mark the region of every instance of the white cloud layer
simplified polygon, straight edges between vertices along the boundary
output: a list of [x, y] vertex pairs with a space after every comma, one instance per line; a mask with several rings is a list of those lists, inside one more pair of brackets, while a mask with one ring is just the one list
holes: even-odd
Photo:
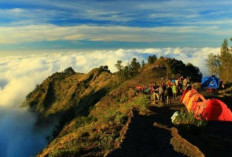
[[[210, 52], [215, 54], [219, 52], [219, 48], [158, 48], [156, 49], [150, 48], [148, 49], [129, 49], [107, 50], [88, 51], [68, 50], [62, 52], [40, 51], [22, 55], [6, 56], [0, 58], [0, 131], [1, 135], [0, 142], [0, 147], [5, 146], [0, 149], [0, 156], [16, 156], [16, 154], [10, 154], [13, 152], [18, 152], [18, 156], [24, 156], [39, 151], [44, 146], [45, 142], [40, 140], [44, 138], [45, 134], [35, 134], [32, 132], [33, 124], [35, 120], [33, 115], [29, 113], [24, 109], [19, 108], [28, 93], [34, 89], [36, 85], [40, 83], [51, 74], [57, 71], [62, 71], [70, 66], [74, 68], [75, 71], [80, 72], [87, 72], [93, 68], [98, 67], [101, 65], [108, 65], [111, 71], [116, 71], [115, 64], [117, 60], [122, 60], [125, 64], [131, 61], [131, 59], [135, 57], [140, 61], [145, 60], [150, 55], [165, 56], [183, 60], [185, 63], [190, 62], [197, 66], [199, 66], [202, 72], [206, 74], [207, 70], [205, 66], [205, 59]], [[25, 150], [23, 152], [18, 150]], [[18, 144], [23, 143], [25, 144]]]
[[0, 106], [14, 106], [18, 104], [17, 102], [21, 102], [28, 92], [29, 93], [34, 88], [36, 84], [40, 83], [48, 76], [57, 71], [63, 71], [66, 67], [72, 66], [76, 71], [81, 72], [87, 72], [93, 68], [102, 65], [108, 65], [111, 71], [115, 71], [115, 64], [118, 59], [122, 60], [125, 62], [129, 62], [131, 58], [136, 57], [139, 61], [146, 60], [147, 56], [154, 54], [158, 56], [165, 56], [172, 57], [183, 60], [185, 63], [190, 62], [199, 67], [204, 74], [207, 74], [207, 70], [205, 66], [205, 60], [208, 54], [211, 53], [217, 54], [220, 51], [219, 48], [151, 48], [147, 49], [128, 49], [108, 50], [86, 51], [80, 51], [74, 50], [59, 52], [39, 51], [31, 55], [23, 55], [2, 57], [0, 63], [0, 93], [1, 97], [0, 102]]

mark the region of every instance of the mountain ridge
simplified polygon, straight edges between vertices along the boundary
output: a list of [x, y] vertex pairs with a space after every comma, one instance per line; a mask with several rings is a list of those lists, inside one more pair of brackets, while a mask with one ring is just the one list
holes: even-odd
[[[139, 69], [139, 74], [127, 80], [123, 80], [118, 73], [111, 73], [105, 65], [94, 69], [86, 74], [73, 72], [75, 70], [65, 70], [61, 73], [55, 73], [46, 79], [33, 91], [27, 96], [25, 103], [34, 112], [38, 114], [38, 121], [42, 122], [53, 118], [58, 119], [59, 122], [54, 129], [52, 136], [49, 137], [49, 144], [38, 156], [96, 156], [105, 156], [115, 149], [119, 148], [129, 128], [128, 128], [135, 111], [140, 115], [148, 115], [153, 113], [148, 109], [151, 106], [149, 97], [136, 91], [135, 87], [139, 85], [145, 85], [149, 86], [155, 82], [159, 84], [164, 80], [162, 79], [171, 76], [176, 77], [185, 73], [177, 67], [187, 68], [188, 66], [179, 61], [174, 59], [160, 58], [155, 63], [147, 64], [143, 67]], [[199, 69], [198, 70], [192, 75], [199, 75]]]

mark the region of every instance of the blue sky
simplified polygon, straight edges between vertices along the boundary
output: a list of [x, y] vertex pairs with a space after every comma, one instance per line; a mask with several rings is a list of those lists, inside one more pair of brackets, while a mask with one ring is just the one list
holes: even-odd
[[127, 0], [56, 0], [0, 0], [0, 50], [29, 49], [89, 49], [122, 48], [136, 48], [159, 47], [219, 47], [224, 38], [229, 38], [232, 34], [232, 1], [228, 0], [157, 0], [149, 1], [133, 0], [135, 1]]

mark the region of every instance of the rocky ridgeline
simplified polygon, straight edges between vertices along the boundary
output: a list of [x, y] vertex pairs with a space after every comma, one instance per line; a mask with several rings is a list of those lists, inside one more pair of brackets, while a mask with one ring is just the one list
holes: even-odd
[[[177, 67], [179, 66], [186, 70], [186, 66], [180, 61], [173, 59], [159, 59], [155, 64], [147, 64], [140, 70], [138, 75], [128, 80], [121, 80], [120, 76], [116, 73], [112, 73], [104, 66], [91, 70], [88, 74], [76, 73], [71, 67], [60, 73], [55, 73], [38, 85], [35, 90], [28, 94], [25, 103], [33, 112], [37, 113], [39, 124], [54, 119], [59, 121], [50, 137], [48, 137], [48, 146], [37, 155], [40, 156], [92, 156], [113, 156], [119, 152], [117, 150], [124, 146], [127, 139], [131, 136], [142, 137], [139, 133], [149, 131], [140, 142], [143, 146], [145, 157], [147, 153], [156, 154], [164, 149], [157, 147], [151, 147], [144, 141], [149, 140], [156, 139], [162, 140], [162, 134], [165, 136], [166, 141], [162, 146], [166, 148], [178, 156], [182, 153], [175, 152], [176, 148], [170, 145], [171, 135], [170, 130], [167, 137], [165, 131], [154, 130], [153, 123], [165, 117], [161, 124], [170, 124], [170, 116], [176, 109], [180, 109], [179, 104], [174, 105], [172, 110], [168, 107], [169, 114], [162, 114], [167, 109], [163, 108], [161, 114], [151, 109], [150, 96], [142, 94], [136, 92], [135, 87], [139, 85], [150, 85], [154, 83], [161, 83], [163, 78], [169, 76], [178, 77], [186, 72]], [[137, 128], [135, 132], [129, 132], [133, 127]], [[163, 133], [159, 136], [154, 132]], [[133, 149], [141, 145], [134, 145]], [[146, 124], [144, 129], [142, 124]], [[138, 123], [141, 127], [137, 127]], [[196, 75], [199, 75], [198, 70]]]

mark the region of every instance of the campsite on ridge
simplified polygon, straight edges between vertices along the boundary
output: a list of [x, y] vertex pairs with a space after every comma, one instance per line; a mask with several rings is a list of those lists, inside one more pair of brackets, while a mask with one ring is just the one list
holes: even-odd
[[[56, 157], [67, 156], [159, 156], [162, 154], [164, 156], [200, 156], [225, 155], [232, 154], [230, 143], [232, 140], [230, 131], [232, 118], [232, 114], [230, 110], [230, 100], [225, 97], [219, 97], [225, 92], [231, 91], [231, 86], [228, 84], [222, 86], [219, 80], [214, 82], [208, 78], [211, 82], [201, 87], [199, 81], [207, 82], [207, 78], [203, 78], [198, 68], [191, 64], [184, 64], [182, 61], [171, 58], [162, 57], [158, 58], [155, 55], [148, 57], [147, 64], [144, 60], [141, 65], [134, 57], [129, 65], [124, 66], [120, 59], [115, 65], [118, 71], [114, 73], [109, 72], [108, 66], [101, 66], [92, 70], [88, 73], [77, 73], [71, 67], [59, 73], [55, 73], [38, 85], [35, 90], [29, 93], [24, 103], [33, 112], [37, 114], [37, 127], [59, 120], [53, 131], [52, 135], [47, 137], [48, 144], [46, 148], [39, 153], [38, 156], [52, 156]], [[176, 99], [172, 94], [165, 94], [165, 91], [171, 88], [171, 92], [178, 91]], [[213, 82], [217, 86], [213, 90], [211, 86]], [[158, 91], [162, 86], [163, 94]]]

